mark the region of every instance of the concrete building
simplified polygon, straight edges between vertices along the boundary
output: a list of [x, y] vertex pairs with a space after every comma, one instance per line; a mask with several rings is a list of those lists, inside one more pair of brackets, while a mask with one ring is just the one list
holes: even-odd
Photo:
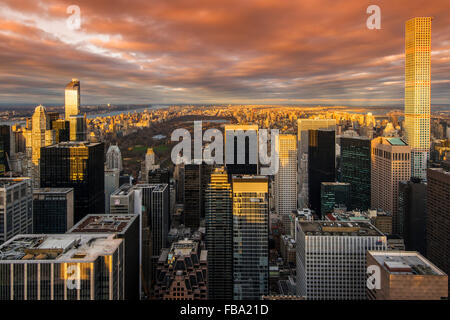
[[97, 234], [18, 235], [0, 246], [0, 272], [2, 279], [0, 287], [0, 300], [124, 300], [126, 286], [124, 272], [124, 267], [127, 263], [124, 254], [124, 239], [117, 239], [114, 234], [95, 233]]
[[420, 179], [426, 180], [426, 176], [427, 162], [430, 156], [430, 117], [431, 95], [431, 27], [432, 17], [417, 17], [407, 21], [405, 25], [405, 111], [405, 123], [406, 141], [411, 148], [411, 176]]
[[[116, 190], [111, 194], [110, 201], [110, 214], [135, 214], [135, 193], [132, 185], [124, 184], [120, 188]], [[137, 210], [141, 208], [136, 208]]]
[[105, 168], [105, 213], [110, 213], [110, 195], [120, 187], [119, 182], [120, 174], [120, 170], [118, 169], [109, 169]]
[[367, 251], [367, 267], [375, 266], [377, 270], [380, 270], [379, 274], [375, 271], [374, 277], [379, 277], [379, 287], [378, 289], [376, 279], [367, 279], [367, 282], [372, 281], [373, 289], [367, 288], [367, 295], [368, 299], [377, 300], [435, 300], [448, 299], [448, 276], [420, 254], [414, 251]]
[[283, 134], [278, 136], [279, 142], [278, 141], [279, 169], [275, 176], [275, 208], [277, 213], [281, 215], [283, 226], [283, 231], [285, 235], [290, 231], [289, 226], [289, 216], [292, 211], [297, 209], [297, 179], [296, 175], [297, 169], [297, 139], [295, 135], [289, 135]]
[[142, 289], [141, 286], [141, 254], [140, 227], [140, 216], [132, 214], [102, 214], [100, 215], [88, 215], [69, 230], [67, 234], [94, 234], [98, 233], [105, 234], [115, 234], [117, 239], [123, 239], [124, 243], [124, 258], [126, 263], [123, 267], [125, 280], [125, 285], [124, 300], [137, 300], [140, 298]]
[[0, 178], [0, 244], [6, 241], [16, 235], [24, 233], [32, 233], [33, 227], [33, 196], [31, 183], [31, 179], [27, 178]]
[[109, 169], [119, 169], [121, 172], [123, 168], [121, 151], [117, 145], [110, 145], [107, 151], [106, 156], [106, 168]]
[[182, 240], [172, 244], [171, 248], [163, 250], [158, 260], [157, 275], [155, 287], [155, 298], [162, 300], [206, 300], [208, 296], [208, 289], [207, 276], [208, 268], [207, 259], [208, 251], [201, 248], [198, 242], [191, 240]]
[[297, 255], [297, 296], [303, 296], [308, 300], [360, 300], [366, 298], [366, 250], [387, 250], [387, 237], [368, 222], [334, 222], [322, 221], [308, 222], [298, 221], [296, 227], [297, 237], [296, 241]]
[[378, 209], [391, 213], [393, 217], [393, 232], [398, 233], [400, 229], [399, 225], [400, 221], [398, 218], [398, 205], [399, 181], [409, 181], [411, 176], [411, 149], [401, 138], [390, 138], [380, 137], [372, 140], [371, 145], [372, 152], [371, 157], [371, 208]]

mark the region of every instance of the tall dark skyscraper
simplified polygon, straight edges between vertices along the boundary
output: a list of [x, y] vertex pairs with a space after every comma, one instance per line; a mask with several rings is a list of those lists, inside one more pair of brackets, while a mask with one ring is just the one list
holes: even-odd
[[308, 174], [309, 196], [310, 206], [317, 214], [321, 215], [320, 210], [320, 205], [321, 183], [324, 182], [335, 182], [335, 130], [329, 129], [324, 130], [309, 130], [309, 138], [308, 151], [309, 155], [308, 160]]
[[185, 166], [184, 175], [184, 216], [185, 226], [187, 227], [196, 229], [200, 226], [200, 222], [202, 209], [202, 184], [201, 165], [190, 164]]
[[371, 143], [370, 139], [363, 137], [340, 137], [341, 155], [341, 182], [351, 183], [351, 204], [349, 209], [354, 209], [365, 210], [370, 209], [371, 197]]
[[427, 185], [418, 178], [412, 178], [411, 181], [403, 181], [399, 182], [398, 212], [399, 228], [399, 233], [403, 238], [405, 242], [405, 248], [409, 251], [419, 251], [422, 255], [426, 255], [426, 207]]
[[344, 206], [348, 208], [350, 204], [351, 194], [351, 187], [349, 183], [333, 182], [321, 182], [321, 212], [322, 216], [333, 212], [334, 208], [338, 206]]
[[104, 188], [104, 143], [75, 142], [64, 142], [50, 146], [41, 149], [41, 188], [74, 188], [74, 223], [76, 223], [88, 214], [101, 213], [105, 213]]
[[[258, 173], [258, 166], [257, 162], [258, 158], [258, 125], [225, 125], [225, 155], [227, 171], [229, 175], [238, 174], [245, 174], [254, 175]], [[243, 159], [244, 159], [243, 163], [239, 163], [240, 151], [238, 145], [243, 142], [243, 146], [242, 150], [244, 150]], [[234, 132], [234, 136], [232, 137], [233, 141], [227, 140], [227, 135]], [[242, 140], [238, 138], [239, 132], [242, 132], [244, 136]], [[230, 145], [232, 152], [228, 155], [227, 149]], [[256, 163], [253, 163], [252, 159], [256, 159]], [[228, 163], [231, 159], [232, 163]], [[231, 143], [234, 146], [231, 148]]]
[[[169, 194], [169, 185], [165, 184], [138, 184], [133, 188], [142, 191], [142, 221], [143, 235], [146, 231], [144, 230], [148, 227], [150, 231], [151, 241], [151, 257], [146, 257], [146, 251], [142, 257], [144, 273], [144, 280], [150, 285], [148, 282], [155, 280], [157, 263], [162, 249], [167, 247], [167, 241], [169, 229], [169, 204], [168, 200]], [[143, 241], [146, 242], [145, 235], [143, 237]]]
[[212, 171], [210, 182], [207, 187], [205, 196], [206, 226], [206, 245], [208, 252], [208, 287], [209, 299], [233, 299], [233, 226], [232, 191], [228, 176], [225, 170], [223, 168]]
[[427, 253], [427, 257], [438, 267], [446, 273], [450, 274], [450, 205], [450, 169], [427, 169]]
[[8, 162], [7, 158], [11, 156], [11, 127], [8, 125], [0, 125], [0, 174], [1, 174], [10, 170]]

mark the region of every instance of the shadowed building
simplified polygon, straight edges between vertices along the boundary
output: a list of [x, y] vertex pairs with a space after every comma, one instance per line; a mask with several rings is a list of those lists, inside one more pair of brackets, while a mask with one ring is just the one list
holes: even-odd
[[64, 142], [50, 146], [41, 149], [41, 188], [74, 188], [74, 223], [80, 221], [85, 215], [93, 213], [105, 213], [104, 178], [104, 147], [103, 143], [74, 142]]

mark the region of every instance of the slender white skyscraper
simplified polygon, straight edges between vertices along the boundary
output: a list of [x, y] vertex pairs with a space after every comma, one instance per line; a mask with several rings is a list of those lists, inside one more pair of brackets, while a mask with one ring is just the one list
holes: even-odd
[[411, 176], [419, 178], [426, 179], [426, 171], [430, 148], [430, 101], [431, 91], [430, 87], [431, 79], [431, 17], [418, 17], [406, 21], [405, 48], [405, 120], [406, 140], [412, 150]]
[[277, 213], [281, 215], [283, 223], [283, 228], [285, 235], [289, 230], [289, 218], [292, 211], [297, 209], [297, 180], [296, 176], [297, 164], [297, 139], [295, 135], [281, 134], [283, 135], [279, 135], [279, 169], [275, 177], [275, 204]]

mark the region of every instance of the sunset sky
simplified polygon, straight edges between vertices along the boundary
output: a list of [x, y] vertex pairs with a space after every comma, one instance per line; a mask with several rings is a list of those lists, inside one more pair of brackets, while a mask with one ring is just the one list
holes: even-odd
[[[414, 16], [433, 16], [432, 45], [432, 104], [450, 104], [450, 0], [176, 0], [0, 0], [0, 104], [20, 103], [33, 104], [64, 104], [64, 85], [74, 78], [81, 80], [82, 104], [110, 103], [114, 104], [201, 103], [308, 104], [370, 105], [402, 105], [404, 93], [404, 22]], [[367, 7], [372, 4], [380, 5], [382, 15], [381, 30], [370, 30], [366, 28]], [[81, 30], [71, 30], [66, 25], [68, 5], [78, 5], [81, 10]]]

